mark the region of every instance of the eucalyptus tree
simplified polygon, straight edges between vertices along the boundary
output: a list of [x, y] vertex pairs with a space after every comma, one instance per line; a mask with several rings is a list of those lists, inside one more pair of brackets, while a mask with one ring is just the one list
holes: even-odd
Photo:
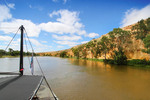
[[98, 43], [99, 47], [100, 45], [100, 51], [103, 51], [101, 52], [105, 54], [105, 61], [106, 59], [106, 55], [107, 53], [110, 49], [110, 39], [108, 37], [104, 36], [103, 36], [99, 42]]
[[148, 35], [147, 36], [147, 37], [143, 39], [144, 45], [146, 49], [147, 50], [143, 49], [142, 51], [149, 54], [150, 57], [150, 34]]

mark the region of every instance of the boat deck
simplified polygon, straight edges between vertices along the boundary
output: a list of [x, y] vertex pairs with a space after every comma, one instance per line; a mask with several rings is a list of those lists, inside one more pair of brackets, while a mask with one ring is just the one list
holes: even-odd
[[27, 100], [31, 99], [32, 100], [33, 96], [35, 95], [39, 88], [43, 80], [43, 76], [34, 76], [28, 75], [24, 75], [22, 76], [14, 76], [2, 78], [0, 78], [0, 100]]

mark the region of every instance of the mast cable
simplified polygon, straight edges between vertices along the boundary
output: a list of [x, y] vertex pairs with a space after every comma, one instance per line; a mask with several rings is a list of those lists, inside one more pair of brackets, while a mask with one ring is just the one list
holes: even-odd
[[[17, 71], [14, 71], [10, 72], [0, 72], [0, 74], [5, 75], [9, 74], [10, 75], [18, 75], [20, 73], [14, 73]], [[18, 29], [13, 37], [5, 49], [5, 52], [9, 46], [17, 34], [19, 30], [20, 29]], [[14, 31], [13, 32], [9, 32], [9, 33], [13, 33]]]
[[25, 33], [24, 35], [24, 39], [27, 52], [28, 62], [29, 60], [29, 64], [30, 66], [30, 61], [28, 53], [29, 51], [28, 50], [26, 38]]
[[5, 52], [9, 46], [17, 34], [19, 30], [19, 28], [9, 43], [5, 49]]
[[[57, 97], [56, 99], [55, 95], [52, 90], [45, 76], [43, 71], [37, 58], [35, 54], [35, 56], [36, 60], [39, 66], [41, 72], [44, 77], [46, 83], [52, 94], [55, 100], [57, 100]], [[32, 49], [33, 54], [34, 52], [34, 50], [29, 38], [27, 32], [25, 28], [24, 29], [29, 42]]]
[[[43, 71], [37, 58], [35, 54], [35, 56], [36, 60], [39, 66], [41, 72], [44, 78], [46, 83], [52, 94], [55, 100], [57, 100], [57, 96], [56, 98], [55, 95], [52, 90], [45, 76]], [[29, 38], [27, 32], [25, 28], [24, 28], [26, 36], [27, 36], [29, 43], [32, 49], [33, 54], [34, 52], [34, 50]], [[5, 52], [9, 46], [17, 34], [20, 28], [19, 28], [9, 43], [5, 49]], [[27, 44], [26, 39], [25, 39], [25, 43], [27, 51], [28, 52]], [[8, 74], [7, 71], [6, 74]], [[23, 36], [25, 37], [25, 35]], [[11, 74], [13, 74], [12, 72]], [[29, 61], [29, 58], [28, 59]], [[30, 64], [30, 61], [29, 62]]]

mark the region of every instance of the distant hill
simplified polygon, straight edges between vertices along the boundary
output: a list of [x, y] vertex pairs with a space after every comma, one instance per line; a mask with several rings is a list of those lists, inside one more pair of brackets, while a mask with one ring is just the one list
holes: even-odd
[[94, 39], [84, 44], [78, 45], [69, 49], [65, 50], [50, 52], [38, 53], [39, 55], [44, 56], [65, 56], [70, 57], [87, 58], [91, 58], [104, 59], [105, 57], [108, 59], [112, 59], [114, 54], [114, 50], [118, 50], [118, 48], [123, 48], [123, 50], [128, 59], [148, 59], [150, 58], [148, 54], [147, 52], [146, 54], [146, 50], [148, 50], [145, 45], [143, 41], [150, 33], [150, 18], [149, 18], [145, 20], [142, 20], [132, 25], [127, 26], [122, 28], [115, 28], [110, 32], [96, 39]]

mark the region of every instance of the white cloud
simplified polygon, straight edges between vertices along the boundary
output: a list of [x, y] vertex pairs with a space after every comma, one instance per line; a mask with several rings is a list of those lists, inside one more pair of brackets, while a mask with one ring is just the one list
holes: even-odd
[[[37, 47], [44, 48], [51, 47], [53, 46], [49, 46], [41, 43], [37, 40], [36, 39], [32, 39], [30, 38], [31, 43]], [[45, 42], [47, 41], [42, 41]]]
[[53, 41], [55, 42], [62, 45], [74, 46], [80, 44], [78, 42], [66, 41]]
[[5, 20], [13, 18], [12, 17], [12, 15], [10, 13], [10, 9], [4, 5], [0, 5], [0, 22]]
[[[97, 33], [93, 33], [87, 34], [85, 29], [84, 31], [84, 25], [80, 22], [79, 13], [80, 12], [65, 10], [66, 9], [62, 10], [54, 11], [50, 14], [49, 15], [51, 18], [55, 16], [56, 20], [56, 21], [51, 22], [51, 21], [45, 23], [41, 23], [37, 24], [34, 23], [30, 20], [22, 19], [18, 19], [12, 18], [12, 16], [10, 12], [10, 8], [14, 8], [15, 5], [11, 4], [10, 3], [9, 7], [2, 5], [0, 5], [0, 14], [2, 14], [2, 16], [0, 16], [0, 21], [1, 21], [0, 25], [1, 29], [0, 30], [1, 31], [5, 32], [3, 33], [8, 33], [8, 32], [16, 30], [22, 25], [24, 26], [27, 31], [28, 35], [28, 36], [33, 37], [38, 37], [41, 31], [45, 31], [49, 33], [57, 33], [54, 35], [53, 34], [53, 38], [54, 38], [59, 41], [53, 41], [56, 43], [61, 44], [58, 48], [62, 45], [74, 46], [80, 44], [79, 42], [75, 42], [82, 39], [82, 36], [94, 37], [99, 35]], [[50, 46], [48, 46], [41, 43], [47, 43], [47, 41], [39, 41], [35, 39], [30, 39], [32, 43], [37, 50], [35, 51], [42, 50], [37, 48], [40, 47], [46, 48], [48, 49], [52, 47]], [[3, 27], [11, 27], [13, 26], [14, 28], [7, 30], [9, 29], [1, 28]], [[17, 40], [15, 44], [14, 42], [14, 45], [19, 45], [18, 41]], [[1, 39], [2, 41], [6, 41], [2, 36]], [[29, 5], [30, 8], [33, 8], [33, 6]], [[56, 35], [57, 34], [63, 34], [61, 35], [62, 36]], [[67, 0], [64, 0], [64, 2], [67, 2]], [[57, 0], [52, 0], [55, 1], [59, 1]], [[47, 34], [46, 32], [45, 34]], [[7, 38], [8, 40], [8, 37]]]
[[[68, 0], [62, 0], [65, 5], [67, 1]], [[53, 2], [57, 2], [61, 0], [52, 0]]]
[[34, 39], [30, 39], [31, 43], [36, 46], [40, 46], [40, 47], [44, 45], [42, 44], [38, 41]]
[[84, 44], [88, 42], [90, 41], [84, 41], [80, 43]]
[[[83, 24], [79, 22], [79, 13], [74, 11], [73, 12], [66, 10], [58, 10], [60, 11], [55, 11], [50, 14], [51, 18], [52, 17], [55, 15], [59, 16], [59, 15], [61, 16], [56, 19], [56, 22], [50, 22], [38, 24], [34, 24], [32, 21], [28, 20], [17, 19], [9, 17], [5, 17], [1, 18], [2, 24], [1, 22], [0, 27], [12, 27], [12, 26], [17, 28], [15, 29], [16, 31], [21, 25], [25, 25], [23, 26], [25, 27], [27, 31], [29, 36], [32, 37], [38, 37], [40, 33], [41, 30], [51, 33], [64, 34], [71, 34], [86, 35], [86, 31], [82, 29], [84, 26], [85, 25], [81, 25]], [[0, 29], [2, 31], [6, 33], [12, 31], [14, 31], [14, 30], [13, 28], [9, 30], [7, 29]], [[7, 18], [12, 19], [9, 21], [2, 21], [5, 19], [9, 19]], [[6, 12], [9, 12], [9, 9], [5, 6], [4, 9], [5, 7], [8, 11], [4, 11]]]
[[61, 34], [66, 34], [64, 33], [71, 34], [76, 34], [76, 33], [80, 35], [85, 35], [86, 33], [86, 31], [82, 29], [84, 26], [83, 24], [78, 21], [80, 21], [79, 16], [79, 12], [72, 11], [72, 12], [68, 10], [60, 10], [58, 11], [54, 11], [50, 14], [48, 15], [51, 17], [55, 16], [55, 15], [59, 17], [55, 20], [57, 21], [55, 22], [41, 23], [40, 25], [41, 29], [47, 32], [49, 32]]
[[47, 50], [47, 52], [51, 51], [55, 51], [51, 49], [53, 48], [50, 46], [46, 46], [48, 45], [41, 47], [43, 48], [35, 47], [34, 46], [35, 52], [42, 52], [44, 51], [45, 53]]
[[60, 15], [60, 18], [55, 19], [59, 22], [63, 23], [67, 25], [71, 25], [76, 24], [74, 23], [79, 21], [78, 15], [79, 17], [79, 12], [72, 11], [72, 12], [68, 10], [58, 10], [60, 11], [55, 11], [50, 14], [49, 16], [52, 17], [55, 15], [58, 15], [56, 16]]
[[[13, 33], [15, 29], [17, 32], [17, 30], [21, 25], [25, 25], [24, 26], [27, 31], [29, 36], [32, 37], [38, 37], [40, 33], [41, 29], [39, 26], [39, 25], [33, 23], [32, 21], [28, 20], [18, 19], [12, 18], [12, 15], [10, 14], [10, 10], [7, 6], [3, 5], [0, 5], [0, 15], [1, 13], [0, 18], [0, 22], [1, 20], [0, 26], [0, 28], [1, 26], [0, 31], [2, 31], [6, 33], [12, 32], [13, 30]], [[14, 7], [14, 5], [12, 4], [10, 4], [9, 7]], [[9, 31], [7, 28], [2, 28], [5, 27], [9, 27]], [[11, 21], [6, 21], [8, 19]]]
[[80, 36], [74, 36], [76, 35], [70, 36], [62, 36], [52, 35], [52, 37], [58, 40], [68, 41], [66, 40], [72, 41], [76, 41], [82, 39], [82, 37]]
[[[42, 29], [41, 30], [51, 33], [62, 34], [60, 35], [65, 34], [69, 34], [69, 36], [65, 36], [51, 35], [57, 40], [61, 40], [59, 41], [54, 41], [57, 43], [63, 45], [74, 46], [80, 43], [74, 42], [72, 41], [77, 41], [81, 39], [82, 39], [81, 35], [87, 36], [87, 34], [85, 30], [84, 29], [83, 30], [84, 26], [81, 22], [80, 24], [79, 13], [80, 12], [65, 10], [57, 10], [59, 11], [54, 11], [50, 14], [49, 15], [51, 18], [55, 16], [56, 16], [55, 19], [56, 17], [56, 22], [52, 22], [42, 23], [38, 26]], [[94, 36], [92, 37], [97, 36], [96, 32], [94, 35], [92, 34], [88, 35], [91, 36], [91, 35]], [[77, 34], [81, 36], [79, 36], [75, 35]]]
[[75, 31], [74, 27], [68, 25], [62, 24], [64, 23], [54, 22], [50, 22], [46, 23], [43, 23], [39, 25], [41, 29], [47, 32], [56, 33], [61, 34], [68, 33], [72, 34], [76, 32]]
[[[15, 19], [13, 19], [9, 22], [1, 22], [0, 28], [1, 27], [13, 27], [11, 26], [16, 27], [16, 31], [22, 24], [24, 26], [27, 31], [28, 35], [28, 36], [33, 37], [38, 37], [39, 35], [41, 30], [38, 25], [35, 24], [29, 20]], [[6, 33], [11, 31], [15, 31], [14, 30], [13, 28], [10, 28], [9, 30], [5, 28], [3, 29], [4, 28], [0, 29], [0, 30], [5, 32]]]
[[80, 35], [85, 35], [86, 37], [87, 34], [85, 30], [77, 30], [77, 34]]
[[16, 39], [18, 40], [12, 41], [11, 46], [15, 46], [13, 47], [18, 46], [19, 49], [20, 43], [20, 39]]
[[49, 43], [46, 41], [40, 41], [43, 43]]
[[64, 4], [66, 4], [67, 0], [63, 0], [64, 2]]
[[77, 22], [75, 22], [74, 25], [75, 28], [79, 29], [85, 26], [81, 23]]
[[[52, 47], [52, 46], [45, 45], [41, 43], [37, 40], [35, 39], [31, 39], [30, 37], [30, 40], [32, 44], [33, 46], [34, 44], [34, 48], [35, 52], [45, 51], [45, 50], [49, 51]], [[41, 42], [45, 42], [47, 41], [43, 41]], [[30, 51], [31, 51], [31, 50], [30, 49]]]
[[65, 46], [57, 46], [57, 48], [61, 49], [62, 48]]
[[[8, 51], [8, 48], [11, 48], [14, 50], [19, 50], [20, 46], [20, 39], [17, 39], [11, 42], [11, 43], [7, 49]], [[3, 47], [4, 50], [6, 47], [6, 45], [8, 45], [9, 42], [8, 41], [4, 44], [7, 44], [4, 46]]]
[[95, 33], [89, 33], [87, 36], [91, 38], [93, 38], [99, 36], [99, 34]]
[[121, 26], [119, 27], [124, 27], [135, 23], [142, 19], [146, 19], [146, 18], [150, 17], [150, 4], [145, 7], [141, 9], [135, 9], [133, 8], [126, 11], [125, 14], [124, 18], [121, 23]]
[[[17, 41], [12, 41], [12, 42], [7, 49], [8, 51], [9, 48], [13, 48], [15, 50], [19, 50], [20, 46], [19, 42]], [[8, 41], [6, 42], [2, 41], [3, 45], [1, 43], [0, 48], [0, 49], [4, 49], [2, 50], [6, 49], [6, 45], [7, 46], [9, 42]]]
[[[30, 39], [32, 45], [35, 52], [39, 52], [47, 50], [48, 51], [50, 51], [52, 47], [52, 46], [45, 45], [40, 43], [38, 40], [34, 39]], [[15, 50], [19, 50], [20, 48], [20, 39], [16, 39], [14, 42], [13, 40], [9, 47], [10, 48], [14, 49]], [[32, 52], [32, 50], [28, 42], [27, 43], [28, 51], [31, 52]], [[5, 49], [7, 44], [9, 43], [7, 41], [6, 45], [1, 45], [0, 47], [4, 49]], [[25, 44], [24, 45], [24, 51], [27, 52], [27, 50]], [[8, 49], [7, 48], [7, 50], [8, 50]]]
[[59, 0], [52, 0], [53, 2], [57, 2]]
[[8, 36], [0, 36], [0, 41], [9, 41], [13, 38], [12, 37]]
[[15, 4], [14, 3], [11, 3], [7, 4], [8, 7], [14, 9], [16, 8], [14, 8]]

